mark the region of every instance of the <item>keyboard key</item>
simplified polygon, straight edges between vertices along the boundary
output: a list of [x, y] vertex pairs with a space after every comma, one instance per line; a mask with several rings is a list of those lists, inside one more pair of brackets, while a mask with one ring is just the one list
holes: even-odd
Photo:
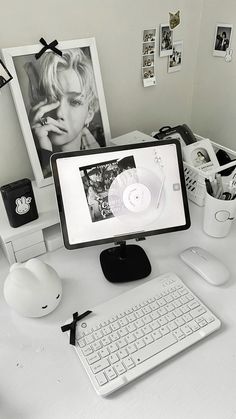
[[139, 329], [135, 331], [133, 335], [134, 335], [135, 339], [139, 339], [144, 336], [144, 334], [142, 330], [143, 329]]
[[126, 335], [126, 340], [128, 344], [129, 344], [133, 343], [136, 339], [134, 335], [135, 334], [131, 334], [127, 336]]
[[123, 338], [122, 338], [118, 340], [117, 343], [117, 344], [120, 349], [126, 346], [127, 344], [126, 340]]
[[146, 345], [148, 345], [153, 342], [153, 338], [151, 334], [147, 335], [146, 334], [143, 338], [144, 341]]
[[90, 355], [86, 358], [87, 360], [87, 361], [90, 365], [95, 363], [96, 362], [100, 360], [100, 357], [98, 353], [94, 353]]
[[134, 343], [129, 345], [128, 344], [127, 349], [128, 353], [131, 354], [137, 351], [137, 348], [135, 344]]
[[101, 330], [97, 330], [99, 331], [96, 331], [93, 333], [95, 340], [101, 339], [103, 336], [103, 332]]
[[111, 333], [112, 331], [111, 327], [109, 325], [107, 326], [102, 329], [104, 335], [107, 335]]
[[95, 375], [97, 381], [100, 386], [102, 386], [107, 383], [107, 378], [106, 378], [104, 373], [102, 372], [99, 373]]
[[84, 338], [80, 339], [77, 341], [80, 348], [82, 348], [86, 346], [86, 343]]
[[157, 330], [153, 332], [152, 335], [154, 339], [155, 340], [156, 340], [162, 337], [162, 335], [159, 330]]
[[121, 359], [125, 358], [128, 354], [129, 353], [125, 350], [127, 349], [123, 349], [123, 348], [119, 350], [118, 351], [117, 353], [120, 359]]
[[112, 344], [108, 345], [108, 349], [110, 352], [111, 353], [112, 353], [118, 350], [118, 345], [117, 347], [116, 343], [110, 343]]
[[168, 324], [169, 329], [172, 331], [176, 329], [177, 329], [178, 325], [177, 327], [176, 320]]
[[108, 358], [108, 359], [111, 364], [115, 363], [119, 361], [119, 359], [117, 355], [118, 354], [113, 353], [115, 354], [111, 354]]
[[92, 342], [91, 346], [94, 351], [97, 351], [102, 348], [102, 346], [100, 342], [98, 341], [97, 341], [93, 343]]
[[109, 362], [106, 358], [100, 360], [94, 364], [91, 365], [91, 369], [94, 374], [96, 374], [101, 371], [108, 367], [109, 366]]
[[136, 329], [136, 327], [134, 323], [131, 323], [126, 326], [126, 327], [129, 333], [131, 333], [135, 331]]
[[116, 371], [118, 375], [120, 375], [126, 372], [126, 369], [120, 360], [119, 362], [118, 362], [115, 364], [113, 366]]
[[181, 329], [186, 336], [187, 336], [193, 333], [192, 329], [187, 325], [185, 325], [181, 327]]
[[112, 341], [113, 342], [119, 339], [120, 337], [118, 333], [116, 332], [112, 333], [109, 335], [109, 336]]
[[183, 340], [181, 339], [185, 338], [185, 335], [180, 328], [178, 330], [177, 328], [174, 332], [173, 330], [173, 335], [179, 340]]
[[86, 356], [87, 356], [91, 354], [92, 352], [93, 354], [93, 348], [92, 350], [91, 346], [87, 346], [83, 348], [82, 351], [85, 357]]
[[111, 342], [111, 340], [109, 336], [104, 336], [101, 340], [101, 341], [103, 345], [104, 346], [109, 345]]
[[105, 357], [109, 355], [109, 352], [107, 348], [102, 348], [99, 352], [101, 357], [103, 357], [101, 358]]
[[169, 333], [170, 332], [170, 328], [169, 330], [168, 326], [162, 326], [160, 329], [160, 331], [163, 336]]
[[194, 318], [195, 318], [206, 312], [205, 308], [201, 306], [200, 306], [196, 308], [195, 309], [190, 311], [191, 316]]
[[93, 342], [94, 342], [94, 338], [93, 335], [89, 334], [91, 335], [85, 336], [84, 340], [85, 339], [87, 345], [88, 345]]
[[172, 334], [168, 334], [160, 339], [155, 341], [138, 352], [132, 355], [133, 359], [136, 364], [140, 364], [141, 363], [167, 348], [168, 347], [174, 344], [177, 340]]
[[142, 338], [138, 340], [135, 342], [135, 343], [137, 347], [138, 350], [146, 346], [146, 345], [143, 339]]
[[117, 377], [117, 374], [113, 368], [114, 367], [110, 367], [106, 369], [105, 371], [106, 377], [109, 379], [107, 380], [112, 380]]
[[191, 315], [187, 313], [188, 314], [184, 314], [183, 316], [183, 320], [184, 319], [186, 323], [192, 320], [192, 316]]
[[124, 358], [122, 362], [123, 362], [124, 366], [128, 369], [130, 369], [134, 367], [135, 365], [135, 363], [134, 363], [132, 358], [129, 356], [126, 358]]
[[194, 331], [200, 330], [198, 329], [200, 328], [195, 320], [192, 320], [189, 324], [188, 322], [188, 326]]
[[128, 331], [126, 327], [121, 327], [123, 328], [119, 329], [118, 333], [120, 337], [123, 337], [127, 335], [128, 333]]

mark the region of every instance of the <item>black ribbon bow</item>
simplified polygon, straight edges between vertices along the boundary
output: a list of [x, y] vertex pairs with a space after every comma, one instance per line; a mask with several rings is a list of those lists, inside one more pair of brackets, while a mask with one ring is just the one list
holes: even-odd
[[70, 344], [75, 346], [76, 327], [77, 320], [78, 321], [82, 319], [91, 313], [93, 312], [89, 310], [80, 315], [78, 315], [78, 312], [73, 313], [73, 321], [70, 323], [61, 327], [62, 332], [66, 332], [66, 331], [70, 330]]
[[43, 39], [45, 38], [41, 38], [39, 41], [40, 43], [44, 45], [44, 46], [39, 52], [35, 54], [35, 58], [38, 59], [39, 59], [44, 52], [48, 49], [50, 49], [57, 54], [61, 56], [62, 56], [62, 52], [58, 49], [56, 47], [58, 44], [57, 40], [52, 41], [50, 44], [46, 44], [48, 43]]

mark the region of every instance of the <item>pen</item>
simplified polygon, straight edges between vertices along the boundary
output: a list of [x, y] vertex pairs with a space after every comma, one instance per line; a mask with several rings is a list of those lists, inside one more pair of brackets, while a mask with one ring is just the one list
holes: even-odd
[[213, 196], [213, 191], [211, 183], [209, 179], [205, 178], [206, 189], [209, 195]]

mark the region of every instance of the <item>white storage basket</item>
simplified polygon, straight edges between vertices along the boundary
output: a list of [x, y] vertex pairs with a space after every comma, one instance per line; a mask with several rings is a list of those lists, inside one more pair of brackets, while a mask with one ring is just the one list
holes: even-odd
[[[205, 178], [211, 179], [213, 175], [219, 171], [223, 170], [236, 165], [236, 161], [234, 161], [222, 166], [220, 166], [218, 170], [214, 171], [204, 172], [196, 168], [185, 162], [183, 162], [184, 166], [185, 181], [187, 190], [188, 198], [195, 203], [200, 206], [204, 206], [206, 189], [205, 184]], [[236, 153], [230, 149], [223, 146], [212, 141], [211, 142], [216, 153], [220, 149], [221, 149], [227, 152], [231, 159], [236, 159]], [[199, 141], [205, 139], [205, 138], [195, 134], [196, 139]]]

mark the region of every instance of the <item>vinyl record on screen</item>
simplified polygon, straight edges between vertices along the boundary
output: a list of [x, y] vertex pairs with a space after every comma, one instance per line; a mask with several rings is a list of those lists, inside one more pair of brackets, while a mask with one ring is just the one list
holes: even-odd
[[164, 176], [161, 171], [157, 174], [145, 168], [135, 168], [133, 169], [125, 170], [115, 178], [109, 189], [108, 198], [109, 205], [112, 212], [122, 223], [138, 226], [141, 228], [155, 221], [161, 214], [164, 204], [164, 193], [163, 188], [164, 180]]

